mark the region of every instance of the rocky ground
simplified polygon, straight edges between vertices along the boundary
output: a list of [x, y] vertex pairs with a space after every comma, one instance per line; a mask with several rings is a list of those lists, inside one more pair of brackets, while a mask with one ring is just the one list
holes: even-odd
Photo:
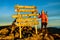
[[45, 33], [45, 29], [43, 29], [42, 33], [40, 29], [38, 29], [38, 34], [35, 34], [35, 29], [31, 27], [27, 27], [27, 26], [22, 28], [22, 38], [20, 39], [19, 34], [19, 28], [17, 27], [11, 27], [11, 25], [9, 26], [8, 26], [4, 27], [6, 26], [0, 27], [0, 40], [55, 40], [60, 40], [60, 30], [59, 32], [60, 29], [54, 28], [49, 27], [51, 28], [47, 28], [47, 32], [49, 33]]

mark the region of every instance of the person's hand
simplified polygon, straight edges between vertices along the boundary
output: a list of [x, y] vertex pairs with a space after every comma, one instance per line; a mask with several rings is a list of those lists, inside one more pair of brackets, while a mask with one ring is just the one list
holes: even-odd
[[40, 13], [39, 14], [40, 16]]

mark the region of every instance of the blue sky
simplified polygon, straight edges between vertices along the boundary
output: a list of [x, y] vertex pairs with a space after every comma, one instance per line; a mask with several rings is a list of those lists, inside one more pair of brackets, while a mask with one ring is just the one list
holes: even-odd
[[27, 6], [25, 5], [30, 6], [36, 6], [39, 13], [41, 13], [41, 11], [43, 8], [45, 12], [46, 10], [48, 12], [48, 16], [49, 20], [48, 26], [60, 26], [60, 0], [0, 0], [0, 25], [7, 25], [12, 23], [14, 19], [11, 17], [13, 14], [17, 14], [16, 13], [14, 10], [14, 6], [18, 4], [23, 6]]

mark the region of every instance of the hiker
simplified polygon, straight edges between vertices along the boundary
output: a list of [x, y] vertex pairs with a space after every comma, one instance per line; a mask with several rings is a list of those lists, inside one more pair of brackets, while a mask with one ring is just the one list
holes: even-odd
[[41, 32], [43, 29], [43, 25], [45, 27], [45, 31], [47, 31], [47, 27], [46, 29], [48, 21], [47, 13], [46, 15], [44, 11], [45, 10], [42, 10], [41, 15], [38, 16], [38, 18], [41, 18]]

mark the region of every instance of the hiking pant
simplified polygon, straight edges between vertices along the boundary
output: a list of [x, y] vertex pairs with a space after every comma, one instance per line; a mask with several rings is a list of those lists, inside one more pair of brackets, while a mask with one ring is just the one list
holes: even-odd
[[42, 31], [43, 27], [45, 28], [45, 32], [47, 32], [47, 23], [46, 22], [42, 22], [41, 25], [41, 29]]

